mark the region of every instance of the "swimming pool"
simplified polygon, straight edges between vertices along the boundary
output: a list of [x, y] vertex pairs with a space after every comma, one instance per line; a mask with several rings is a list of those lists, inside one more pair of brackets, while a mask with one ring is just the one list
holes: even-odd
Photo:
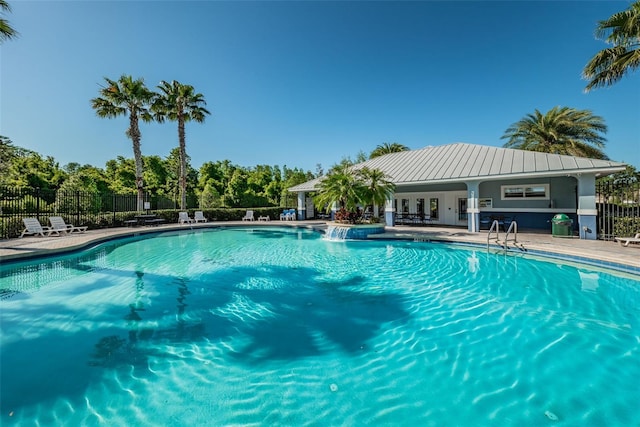
[[494, 254], [445, 244], [395, 241], [329, 242], [312, 230], [289, 228], [222, 228], [168, 233], [110, 241], [82, 253], [0, 266], [0, 401], [1, 425], [434, 425], [594, 425], [623, 426], [640, 424], [640, 362], [640, 282], [637, 277], [565, 263]]

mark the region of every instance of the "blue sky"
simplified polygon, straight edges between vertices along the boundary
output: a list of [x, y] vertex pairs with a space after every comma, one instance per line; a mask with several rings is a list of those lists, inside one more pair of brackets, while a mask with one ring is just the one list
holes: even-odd
[[[629, 7], [630, 1], [414, 1], [410, 2], [318, 1], [109, 1], [10, 1], [13, 11], [6, 17], [21, 36], [0, 47], [0, 133], [18, 145], [55, 158], [62, 165], [72, 162], [104, 167], [107, 160], [120, 156], [133, 157], [131, 143], [126, 137], [127, 118], [100, 119], [91, 108], [90, 99], [97, 96], [104, 77], [116, 79], [123, 74], [142, 77], [151, 89], [164, 79], [192, 85], [205, 96], [211, 114], [203, 124], [187, 123], [187, 151], [196, 169], [205, 161], [226, 160], [245, 166], [268, 164], [315, 170], [318, 163], [326, 170], [346, 156], [354, 158], [360, 150], [367, 153], [383, 142], [398, 142], [413, 149], [459, 142], [500, 146], [506, 141], [500, 139], [507, 127], [537, 109], [544, 112], [557, 105], [590, 110], [603, 117], [609, 128], [606, 152], [611, 159], [640, 167], [640, 72], [629, 75], [612, 87], [585, 93], [581, 72], [587, 61], [606, 44], [594, 38], [595, 23]], [[143, 154], [165, 156], [177, 145], [177, 124], [141, 124]]]

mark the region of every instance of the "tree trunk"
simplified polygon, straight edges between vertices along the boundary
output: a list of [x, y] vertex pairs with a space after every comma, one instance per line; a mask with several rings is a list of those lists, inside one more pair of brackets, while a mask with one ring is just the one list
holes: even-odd
[[130, 116], [130, 126], [128, 132], [132, 141], [135, 163], [135, 176], [137, 192], [137, 211], [144, 211], [144, 195], [143, 172], [143, 167], [141, 149], [141, 136], [138, 125], [138, 118], [136, 113], [132, 112]]
[[178, 117], [179, 146], [180, 168], [180, 176], [179, 180], [180, 190], [180, 205], [182, 210], [186, 210], [186, 154], [185, 131], [185, 123], [183, 115], [179, 114]]

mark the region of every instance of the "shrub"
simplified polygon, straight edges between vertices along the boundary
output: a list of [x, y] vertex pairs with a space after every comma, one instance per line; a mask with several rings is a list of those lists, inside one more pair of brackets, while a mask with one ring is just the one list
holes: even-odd
[[640, 217], [623, 217], [619, 218], [615, 218], [614, 223], [613, 232], [614, 236], [632, 236], [640, 232]]

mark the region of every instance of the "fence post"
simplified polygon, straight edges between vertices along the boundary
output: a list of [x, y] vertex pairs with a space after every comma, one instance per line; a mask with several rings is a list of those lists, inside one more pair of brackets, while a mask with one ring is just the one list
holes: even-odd
[[39, 221], [40, 217], [40, 188], [38, 187], [35, 188], [36, 198], [36, 217]]
[[75, 222], [76, 224], [80, 224], [80, 191], [76, 191], [76, 217]]

